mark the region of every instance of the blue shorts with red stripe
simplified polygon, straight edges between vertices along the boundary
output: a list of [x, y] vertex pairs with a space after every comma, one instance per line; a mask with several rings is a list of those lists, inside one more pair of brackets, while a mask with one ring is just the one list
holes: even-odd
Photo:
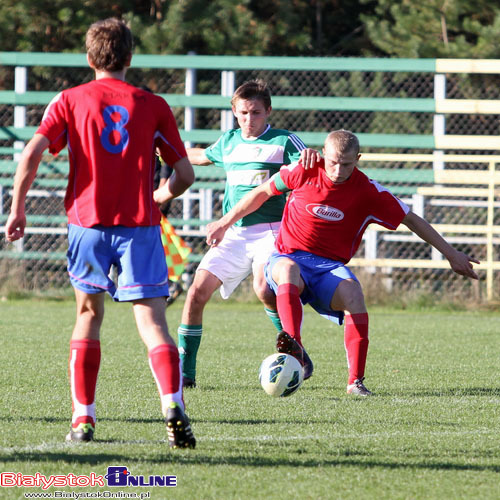
[[[117, 226], [109, 227], [97, 226], [86, 228], [70, 224], [68, 228], [68, 238], [69, 246], [67, 254], [68, 270], [71, 283], [77, 289], [89, 294], [107, 292], [117, 301], [130, 301], [147, 298], [168, 296], [168, 273], [164, 251], [161, 241], [160, 226], [149, 226], [133, 227]], [[110, 274], [116, 269], [116, 283]]]
[[296, 251], [290, 254], [282, 254], [275, 252], [271, 255], [264, 269], [266, 280], [269, 285], [277, 295], [278, 284], [272, 279], [272, 270], [274, 266], [279, 259], [286, 258], [293, 260], [300, 268], [301, 277], [305, 284], [304, 289], [300, 297], [302, 303], [305, 304], [309, 303], [320, 315], [340, 325], [343, 323], [344, 315], [344, 311], [335, 311], [331, 309], [330, 304], [333, 296], [340, 282], [346, 279], [351, 279], [358, 281], [356, 277], [349, 268], [345, 266], [342, 262], [336, 261], [307, 252], [303, 251]]

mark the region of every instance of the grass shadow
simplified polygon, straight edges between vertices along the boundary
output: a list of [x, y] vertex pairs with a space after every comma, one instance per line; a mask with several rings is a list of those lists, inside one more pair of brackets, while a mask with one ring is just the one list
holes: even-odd
[[103, 442], [96, 441], [92, 443], [78, 444], [67, 444], [74, 449], [79, 449], [89, 454], [75, 454], [64, 451], [45, 452], [41, 451], [25, 452], [17, 452], [7, 456], [0, 454], [0, 462], [7, 463], [32, 462], [48, 462], [100, 466], [106, 467], [110, 464], [123, 464], [130, 467], [135, 463], [142, 464], [158, 464], [171, 463], [189, 465], [234, 466], [243, 468], [254, 467], [286, 467], [309, 468], [313, 469], [329, 467], [348, 467], [368, 469], [387, 469], [396, 470], [415, 469], [424, 470], [488, 472], [500, 473], [500, 465], [496, 464], [488, 465], [447, 461], [431, 462], [399, 459], [395, 461], [366, 459], [367, 453], [360, 459], [353, 458], [353, 454], [358, 455], [349, 450], [335, 452], [336, 458], [332, 459], [300, 459], [270, 458], [259, 456], [237, 455], [213, 456], [209, 448], [206, 452], [200, 449], [194, 450], [170, 450], [166, 447], [164, 455], [155, 457], [139, 456], [127, 453], [116, 453], [102, 452], [98, 449]]

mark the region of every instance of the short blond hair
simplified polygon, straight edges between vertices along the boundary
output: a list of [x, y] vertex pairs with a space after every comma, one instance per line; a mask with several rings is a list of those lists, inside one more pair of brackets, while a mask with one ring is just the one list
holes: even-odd
[[350, 152], [354, 152], [359, 155], [360, 147], [359, 141], [356, 135], [349, 131], [341, 129], [329, 133], [325, 141], [325, 146], [329, 144], [334, 147], [337, 152], [342, 153]]

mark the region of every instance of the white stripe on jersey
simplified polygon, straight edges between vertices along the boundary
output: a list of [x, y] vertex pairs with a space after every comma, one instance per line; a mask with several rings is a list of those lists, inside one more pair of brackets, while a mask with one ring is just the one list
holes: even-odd
[[249, 143], [241, 143], [234, 148], [229, 155], [223, 155], [223, 163], [238, 163], [247, 164], [252, 162], [267, 163], [282, 165], [284, 160], [284, 148], [282, 145], [257, 143], [253, 144]]
[[223, 136], [222, 134], [217, 140], [216, 142], [210, 145], [207, 149], [212, 150], [221, 140]]
[[298, 151], [303, 151], [301, 150], [306, 149], [306, 146], [299, 137], [294, 134], [290, 134], [289, 137], [290, 141], [294, 144]]
[[52, 105], [58, 101], [62, 95], [62, 92], [60, 92], [55, 96], [54, 96], [45, 109], [41, 121], [43, 121], [46, 117], [47, 116]]

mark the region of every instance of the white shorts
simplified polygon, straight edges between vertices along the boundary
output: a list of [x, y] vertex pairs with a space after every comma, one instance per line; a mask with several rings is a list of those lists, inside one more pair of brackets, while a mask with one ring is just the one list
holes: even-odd
[[205, 255], [198, 266], [198, 270], [207, 270], [218, 278], [222, 283], [220, 290], [222, 298], [227, 299], [241, 282], [251, 273], [255, 274], [259, 266], [264, 265], [275, 250], [274, 244], [278, 233], [281, 221], [270, 223], [262, 223], [244, 227], [232, 226], [227, 230], [221, 243], [217, 246], [210, 249]]

